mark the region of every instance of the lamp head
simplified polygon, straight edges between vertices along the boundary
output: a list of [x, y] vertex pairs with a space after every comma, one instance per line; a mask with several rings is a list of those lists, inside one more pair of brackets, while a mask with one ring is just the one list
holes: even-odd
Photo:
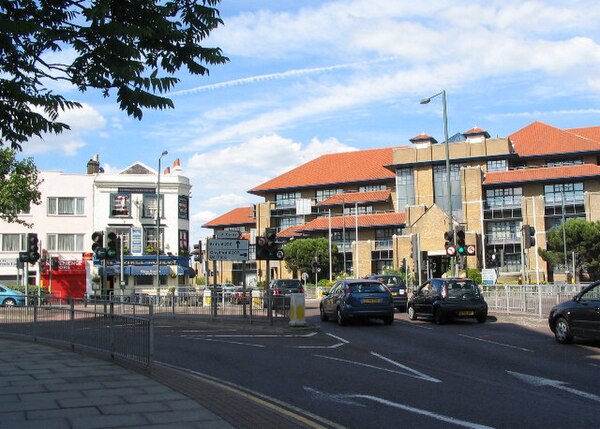
[[161, 156], [167, 155], [168, 153], [168, 151], [167, 150], [163, 150], [161, 154]]
[[424, 105], [422, 104], [428, 104], [431, 100], [431, 98], [425, 98], [421, 100], [420, 103], [420, 104]]

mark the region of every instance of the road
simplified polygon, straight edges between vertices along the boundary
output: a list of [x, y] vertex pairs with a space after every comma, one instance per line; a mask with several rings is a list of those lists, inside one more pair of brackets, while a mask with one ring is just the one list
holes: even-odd
[[410, 322], [405, 314], [397, 314], [393, 326], [385, 326], [379, 321], [356, 323], [343, 327], [331, 322], [320, 322], [315, 307], [307, 309], [307, 320], [314, 328], [299, 328], [276, 331], [250, 331], [218, 324], [197, 329], [192, 326], [178, 326], [164, 322], [156, 326], [155, 356], [158, 361], [210, 375], [292, 405], [349, 428], [409, 427], [413, 428], [484, 427], [506, 428], [511, 427], [543, 428], [550, 427], [598, 427], [600, 416], [600, 346], [594, 343], [565, 346], [557, 344], [546, 327], [526, 327], [492, 318], [483, 324], [469, 321], [459, 321], [438, 326], [426, 321]]

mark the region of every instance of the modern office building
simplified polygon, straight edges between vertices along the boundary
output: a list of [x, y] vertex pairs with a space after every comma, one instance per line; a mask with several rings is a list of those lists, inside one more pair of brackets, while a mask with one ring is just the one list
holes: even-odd
[[[39, 189], [41, 193], [41, 205], [31, 205], [29, 213], [23, 213], [20, 217], [32, 225], [31, 229], [19, 224], [0, 222], [0, 280], [8, 285], [23, 282], [23, 273], [27, 271], [28, 284], [45, 286], [53, 295], [78, 297], [121, 293], [128, 295], [132, 293], [165, 294], [168, 289], [187, 284], [195, 272], [190, 268], [189, 251], [189, 199], [191, 187], [188, 178], [183, 175], [178, 159], [160, 175], [160, 226], [156, 222], [157, 202], [157, 171], [138, 162], [117, 173], [106, 173], [101, 169], [98, 157], [94, 156], [88, 163], [86, 174], [67, 174], [55, 171], [42, 171], [39, 175], [43, 181]], [[27, 236], [30, 232], [38, 235], [41, 258], [37, 264], [26, 264], [21, 269], [17, 263], [19, 253], [26, 250]], [[120, 257], [111, 260], [99, 259], [92, 249], [94, 232], [101, 233], [101, 245], [108, 247], [109, 237], [115, 237]], [[158, 256], [156, 250], [159, 243], [161, 248]], [[159, 273], [160, 285], [156, 280]], [[160, 243], [156, 242], [159, 233]]]
[[[449, 138], [447, 158], [446, 145], [425, 134], [416, 135], [406, 146], [325, 155], [251, 189], [250, 193], [263, 197], [265, 201], [254, 207], [255, 234], [263, 234], [266, 228], [276, 228], [281, 240], [330, 236], [342, 253], [343, 266], [338, 268], [356, 276], [379, 273], [388, 268], [405, 268], [412, 272], [415, 281], [447, 272], [453, 261], [447, 253], [446, 231], [464, 230], [466, 244], [474, 254], [460, 258], [462, 268], [497, 268], [500, 277], [515, 279], [525, 277], [525, 281], [561, 280], [569, 267], [549, 268], [538, 255], [536, 248], [546, 246], [546, 231], [570, 218], [579, 217], [594, 221], [600, 219], [600, 126], [565, 130], [539, 122], [535, 122], [504, 138], [491, 138], [487, 131], [477, 127]], [[282, 262], [271, 263], [271, 277], [290, 276]], [[522, 235], [525, 230], [534, 234], [535, 243], [531, 248]], [[210, 222], [204, 225], [218, 230], [228, 228], [223, 222], [217, 225]], [[260, 275], [265, 263], [257, 261], [257, 271]], [[450, 164], [450, 178], [447, 174], [446, 162]]]

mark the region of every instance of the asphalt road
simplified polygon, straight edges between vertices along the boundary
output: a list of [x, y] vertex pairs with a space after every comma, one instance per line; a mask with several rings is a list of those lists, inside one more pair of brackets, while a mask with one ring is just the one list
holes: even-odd
[[255, 329], [216, 323], [199, 325], [159, 322], [156, 327], [155, 360], [212, 376], [297, 407], [349, 428], [408, 427], [412, 428], [483, 427], [572, 428], [598, 427], [600, 423], [600, 344], [584, 343], [568, 346], [558, 345], [545, 325], [525, 326], [490, 317], [487, 323], [479, 324], [473, 321], [459, 321], [438, 326], [426, 321], [410, 322], [405, 314], [397, 314], [393, 326], [385, 326], [379, 321], [356, 323], [342, 327], [332, 322], [320, 322], [315, 308], [307, 308], [309, 328]]

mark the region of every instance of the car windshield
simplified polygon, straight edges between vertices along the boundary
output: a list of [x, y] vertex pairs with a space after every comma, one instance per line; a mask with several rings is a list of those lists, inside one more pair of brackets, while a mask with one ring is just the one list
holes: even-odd
[[403, 286], [403, 280], [398, 276], [382, 276], [380, 277], [375, 277], [375, 279], [383, 283], [384, 285], [389, 286]]
[[382, 284], [373, 282], [364, 283], [356, 283], [348, 284], [348, 288], [351, 293], [382, 293], [388, 291]]
[[300, 288], [301, 286], [300, 282], [297, 280], [279, 280], [275, 283], [275, 287], [284, 288]]
[[452, 280], [447, 282], [446, 284], [449, 296], [461, 296], [466, 293], [479, 294], [479, 289], [476, 283], [468, 279], [463, 280]]

